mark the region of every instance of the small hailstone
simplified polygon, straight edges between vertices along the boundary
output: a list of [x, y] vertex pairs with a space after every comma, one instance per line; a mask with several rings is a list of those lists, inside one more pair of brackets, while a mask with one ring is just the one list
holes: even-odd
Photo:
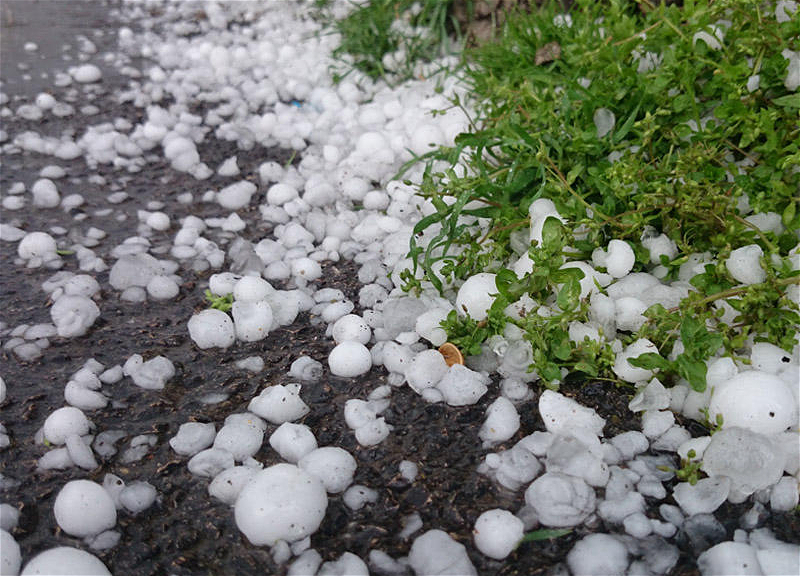
[[2, 557], [0, 557], [0, 574], [7, 575], [15, 575], [19, 574], [22, 559], [19, 545], [11, 534], [5, 529], [0, 529], [0, 549], [2, 549]]
[[252, 425], [239, 421], [226, 422], [223, 426], [217, 433], [213, 443], [213, 448], [227, 451], [233, 456], [235, 461], [241, 462], [255, 455], [260, 448], [263, 442], [264, 430], [257, 424]]
[[244, 487], [251, 481], [258, 471], [258, 469], [247, 466], [235, 466], [222, 471], [216, 475], [208, 487], [209, 494], [227, 504], [232, 506], [235, 502]]
[[67, 451], [72, 462], [79, 467], [88, 470], [96, 469], [98, 465], [90, 446], [86, 444], [81, 436], [74, 434], [67, 437], [65, 441]]
[[164, 300], [171, 299], [177, 296], [180, 290], [178, 284], [172, 279], [166, 276], [156, 275], [148, 282], [146, 287], [147, 293], [153, 298], [157, 300]]
[[612, 369], [617, 376], [628, 382], [641, 382], [652, 379], [653, 375], [653, 371], [647, 369], [635, 367], [628, 362], [628, 358], [635, 358], [644, 353], [654, 353], [658, 354], [658, 349], [653, 343], [646, 339], [640, 339], [635, 341], [628, 346], [619, 354], [618, 354]]
[[448, 371], [448, 367], [442, 354], [435, 350], [423, 350], [413, 357], [411, 361], [408, 365], [405, 372], [406, 379], [410, 387], [417, 393], [422, 393], [423, 389], [434, 387], [438, 384]]
[[199, 452], [192, 457], [187, 464], [189, 472], [197, 476], [209, 478], [213, 478], [225, 469], [232, 468], [235, 464], [233, 455], [229, 451], [213, 448], [209, 448]]
[[600, 140], [609, 133], [614, 128], [616, 119], [614, 113], [610, 110], [606, 108], [597, 108], [593, 115], [593, 119], [597, 132], [597, 136]]
[[372, 357], [368, 349], [361, 343], [354, 341], [344, 341], [336, 346], [331, 352], [328, 358], [328, 363], [331, 371], [334, 375], [344, 377], [354, 377], [368, 372], [372, 366]]
[[68, 436], [75, 435], [82, 436], [89, 433], [90, 423], [82, 411], [75, 407], [67, 406], [56, 410], [48, 416], [43, 425], [43, 435], [45, 440], [55, 445], [64, 445]]
[[146, 225], [154, 230], [161, 231], [165, 231], [169, 229], [170, 225], [170, 220], [168, 215], [162, 212], [155, 211], [149, 214], [145, 221]]
[[264, 339], [270, 331], [273, 325], [274, 318], [272, 308], [268, 302], [262, 300], [260, 301], [235, 301], [232, 306], [231, 312], [233, 317], [235, 331], [237, 338], [245, 342], [254, 342]]
[[609, 242], [607, 255], [605, 261], [605, 265], [608, 273], [614, 278], [621, 278], [627, 275], [632, 269], [635, 262], [635, 255], [633, 250], [627, 242], [620, 240], [614, 239]]
[[320, 480], [329, 494], [342, 493], [352, 482], [357, 466], [356, 461], [350, 453], [340, 447], [321, 447], [313, 450], [304, 455], [298, 462], [299, 467]]
[[490, 447], [509, 439], [516, 433], [520, 426], [520, 418], [513, 403], [509, 400], [501, 396], [494, 401], [486, 410], [486, 418], [479, 432], [479, 436], [483, 443], [484, 448]]
[[291, 272], [294, 277], [298, 279], [303, 279], [309, 281], [313, 281], [319, 279], [322, 275], [322, 269], [319, 263], [307, 257], [302, 257], [291, 262]]
[[[290, 542], [303, 539], [316, 531], [323, 520], [328, 501], [324, 486], [317, 478], [290, 464], [276, 464], [257, 473], [250, 483], [244, 487], [236, 501], [234, 511], [237, 526], [254, 545], [273, 545], [279, 540]], [[286, 508], [286, 502], [291, 502], [293, 506]]]
[[40, 574], [65, 574], [67, 569], [73, 574], [85, 576], [111, 576], [111, 572], [106, 567], [100, 559], [93, 555], [80, 549], [65, 546], [52, 548], [36, 555], [25, 565], [20, 574], [24, 576]]
[[745, 543], [740, 542], [726, 541], [709, 548], [698, 557], [697, 564], [702, 574], [762, 574], [755, 547]]
[[411, 547], [408, 558], [408, 562], [415, 574], [457, 574], [463, 576], [476, 576], [477, 572], [468, 555], [465, 546], [457, 542], [447, 533], [441, 530], [434, 529], [426, 532], [415, 539]]
[[270, 446], [285, 460], [290, 463], [295, 464], [308, 454], [317, 449], [317, 441], [313, 433], [307, 425], [285, 422], [278, 427], [272, 434], [269, 439]]
[[53, 237], [46, 233], [42, 232], [30, 232], [21, 240], [17, 248], [17, 252], [19, 257], [25, 260], [32, 260], [37, 259], [44, 262], [57, 258], [57, 245]]
[[157, 495], [157, 491], [151, 484], [141, 481], [135, 481], [128, 485], [120, 492], [119, 499], [120, 502], [130, 513], [137, 514], [147, 509], [155, 502]]
[[234, 364], [236, 368], [256, 373], [261, 372], [264, 368], [265, 364], [263, 359], [259, 356], [250, 356], [236, 361]]
[[352, 485], [347, 489], [343, 495], [343, 502], [352, 510], [360, 510], [365, 504], [377, 502], [378, 497], [378, 492], [362, 485]]
[[237, 210], [246, 206], [249, 204], [252, 196], [257, 190], [257, 185], [245, 180], [227, 186], [218, 192], [217, 197], [217, 202], [224, 208], [230, 210]]
[[190, 336], [197, 346], [204, 350], [213, 347], [227, 348], [235, 342], [235, 333], [234, 324], [229, 315], [219, 310], [213, 309], [208, 309], [192, 316], [188, 323], [188, 328]]
[[712, 513], [727, 499], [731, 488], [731, 480], [724, 476], [717, 476], [698, 480], [694, 485], [687, 482], [683, 482], [676, 485], [673, 490], [673, 495], [676, 502], [688, 516]]
[[216, 433], [215, 428], [213, 423], [187, 422], [180, 426], [178, 432], [174, 437], [170, 439], [169, 444], [176, 453], [186, 456], [191, 456], [212, 445]]
[[98, 67], [92, 64], [83, 64], [83, 65], [70, 69], [70, 74], [76, 82], [83, 83], [92, 83], [100, 81], [102, 77], [102, 72]]
[[345, 552], [335, 561], [329, 561], [322, 564], [317, 574], [319, 576], [337, 576], [341, 575], [356, 576], [369, 576], [369, 571], [367, 565], [357, 556], [350, 552]]
[[451, 406], [462, 406], [476, 404], [488, 389], [489, 378], [484, 374], [473, 371], [460, 364], [455, 364], [448, 369], [444, 377], [437, 383], [436, 388], [442, 395], [446, 403]]
[[524, 530], [524, 523], [510, 512], [505, 510], [496, 509], [484, 512], [477, 518], [473, 531], [473, 537], [476, 547], [484, 554], [494, 559], [501, 560], [505, 558], [516, 548], [523, 536]]
[[763, 256], [763, 250], [757, 244], [752, 244], [733, 250], [725, 263], [727, 270], [735, 280], [743, 284], [749, 285], [763, 282], [766, 278], [766, 272], [761, 266], [760, 260]]
[[757, 370], [748, 370], [738, 374], [729, 380], [717, 386], [713, 392], [708, 406], [709, 417], [713, 423], [720, 414], [723, 419], [723, 427], [743, 427], [762, 434], [770, 434], [782, 432], [797, 422], [798, 411], [796, 399], [787, 385], [779, 378], [771, 374]]
[[584, 429], [590, 431], [597, 436], [602, 436], [605, 420], [592, 409], [581, 405], [575, 401], [557, 392], [545, 390], [540, 397], [538, 406], [543, 421], [548, 432], [557, 434], [562, 433], [569, 435], [571, 430], [578, 429]]
[[528, 505], [535, 509], [540, 522], [546, 526], [557, 527], [571, 527], [580, 524], [595, 510], [596, 497], [594, 491], [583, 479], [556, 472], [547, 472], [538, 478], [526, 489], [525, 500]]
[[494, 301], [494, 296], [498, 294], [498, 290], [496, 286], [496, 275], [491, 273], [479, 273], [466, 280], [459, 290], [456, 299], [456, 309], [461, 316], [467, 315], [477, 321], [485, 320], [488, 314], [488, 311]]
[[323, 373], [323, 365], [319, 362], [308, 356], [302, 356], [293, 361], [290, 367], [289, 376], [290, 376], [299, 380], [310, 382], [315, 382], [319, 380]]
[[625, 574], [629, 563], [628, 552], [624, 544], [614, 536], [600, 533], [592, 533], [577, 542], [567, 556], [567, 564], [573, 574]]
[[413, 462], [406, 460], [402, 460], [399, 465], [399, 469], [401, 476], [410, 482], [413, 482], [416, 478], [418, 474], [419, 470], [417, 465]]
[[354, 314], [346, 314], [335, 321], [333, 325], [332, 334], [334, 341], [338, 343], [348, 340], [356, 341], [362, 344], [367, 344], [371, 336], [371, 330], [362, 317]]
[[218, 168], [217, 173], [222, 176], [233, 176], [238, 175], [240, 171], [237, 162], [237, 157], [234, 155], [223, 162]]
[[117, 519], [116, 508], [113, 500], [100, 484], [86, 480], [75, 480], [67, 483], [58, 493], [53, 508], [56, 520], [60, 528], [69, 535], [80, 537], [92, 536], [114, 527]]
[[248, 406], [248, 410], [252, 412], [274, 424], [281, 424], [285, 422], [297, 420], [309, 412], [309, 408], [300, 397], [300, 384], [291, 384], [286, 386], [280, 385], [273, 385], [266, 388], [256, 397], [252, 399]]
[[31, 189], [33, 196], [33, 205], [40, 208], [53, 208], [59, 206], [61, 199], [58, 190], [54, 182], [47, 178], [43, 178], [36, 181], [33, 185]]
[[158, 390], [163, 389], [167, 381], [175, 375], [175, 369], [171, 361], [165, 357], [161, 356], [157, 356], [145, 362], [140, 354], [133, 354], [125, 363], [123, 367], [123, 373], [132, 378], [134, 384], [142, 388], [153, 390]]

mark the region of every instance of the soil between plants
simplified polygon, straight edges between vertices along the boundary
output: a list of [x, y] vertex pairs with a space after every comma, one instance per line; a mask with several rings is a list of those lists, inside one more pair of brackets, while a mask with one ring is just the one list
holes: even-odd
[[[334, 343], [324, 336], [324, 326], [306, 314], [255, 344], [238, 343], [226, 350], [199, 350], [189, 339], [186, 323], [193, 312], [206, 307], [203, 294], [210, 272], [197, 273], [181, 268], [183, 284], [176, 300], [138, 304], [124, 303], [108, 283], [108, 271], [94, 275], [104, 289], [98, 302], [102, 314], [86, 337], [53, 340], [40, 359], [24, 363], [8, 350], [0, 350], [0, 372], [8, 387], [8, 398], [0, 407], [0, 420], [7, 428], [13, 444], [0, 453], [0, 468], [4, 479], [0, 499], [20, 510], [20, 523], [13, 532], [25, 561], [44, 549], [60, 545], [88, 547], [57, 529], [52, 510], [57, 491], [70, 479], [88, 478], [102, 483], [105, 473], [152, 483], [160, 493], [157, 503], [136, 517], [121, 511], [115, 528], [123, 535], [114, 549], [96, 553], [114, 574], [283, 574], [287, 567], [274, 564], [267, 548], [252, 546], [236, 528], [232, 509], [207, 495], [208, 479], [193, 477], [167, 442], [186, 421], [214, 422], [218, 429], [228, 414], [245, 411], [248, 404], [266, 385], [291, 382], [286, 375], [292, 361], [303, 354], [324, 362]], [[345, 506], [340, 496], [330, 496], [326, 517], [310, 543], [328, 561], [348, 550], [366, 560], [370, 549], [379, 549], [396, 558], [407, 555], [412, 541], [398, 538], [404, 516], [417, 512], [426, 529], [440, 528], [465, 545], [479, 574], [542, 574], [554, 571], [578, 539], [591, 531], [620, 532], [620, 526], [581, 527], [558, 540], [523, 544], [502, 563], [488, 559], [471, 545], [471, 529], [479, 514], [491, 508], [519, 509], [524, 503], [523, 491], [508, 492], [475, 471], [486, 453], [510, 447], [523, 436], [544, 428], [536, 408], [538, 396], [518, 407], [522, 422], [519, 433], [491, 451], [481, 448], [478, 434], [487, 406], [500, 394], [497, 380], [477, 405], [459, 408], [427, 403], [406, 387], [393, 389], [390, 408], [383, 414], [394, 429], [386, 441], [371, 449], [359, 446], [342, 418], [345, 400], [363, 397], [386, 380], [382, 369], [358, 378], [344, 379], [331, 376], [327, 371], [319, 383], [303, 385], [302, 397], [312, 410], [301, 422], [312, 428], [320, 446], [333, 445], [347, 449], [358, 461], [354, 482], [378, 490], [378, 501], [354, 512]], [[30, 188], [42, 167], [58, 163], [69, 175], [56, 183], [63, 196], [76, 191], [86, 196], [86, 204], [67, 215], [59, 209], [27, 209], [3, 215], [1, 220], [34, 232], [58, 225], [70, 229], [66, 236], [78, 238], [92, 225], [110, 233], [95, 250], [111, 266], [110, 250], [127, 238], [139, 234], [136, 212], [152, 200], [162, 201], [174, 224], [170, 231], [152, 235], [153, 253], [166, 253], [179, 218], [191, 214], [204, 217], [221, 215], [217, 204], [182, 205], [174, 199], [179, 192], [194, 192], [196, 200], [207, 189], [218, 189], [241, 178], [257, 181], [257, 166], [266, 160], [292, 161], [292, 151], [272, 149], [237, 150], [235, 144], [208, 137], [199, 148], [201, 159], [213, 168], [235, 153], [243, 173], [233, 178], [214, 177], [202, 183], [172, 170], [164, 160], [150, 162], [143, 171], [132, 175], [103, 165], [90, 169], [82, 158], [67, 162], [29, 152], [3, 155], [0, 191], [21, 180]], [[124, 430], [118, 453], [90, 472], [74, 469], [36, 473], [36, 461], [48, 449], [34, 444], [33, 435], [53, 410], [64, 405], [63, 389], [70, 376], [91, 357], [109, 367], [121, 363], [134, 353], [166, 356], [175, 364], [176, 374], [163, 391], [140, 390], [128, 378], [102, 389], [113, 398], [108, 408], [87, 414], [99, 431]], [[9, 327], [50, 321], [47, 298], [40, 286], [54, 271], [24, 268], [15, 264], [16, 244], [0, 244], [0, 284], [3, 306], [0, 318]], [[34, 122], [7, 118], [3, 127], [11, 137], [27, 129], [50, 135], [120, 117], [139, 122], [144, 111], [111, 98], [111, 90], [129, 81], [106, 66], [101, 89], [93, 91], [100, 114]], [[607, 418], [606, 436], [640, 428], [640, 420], [626, 408], [631, 391], [600, 382], [567, 381], [561, 391]], [[98, 44], [99, 51], [113, 50], [116, 25], [104, 4], [87, 3], [83, 12], [62, 19], [70, 34], [85, 34]], [[352, 300], [358, 303], [357, 265], [350, 262], [327, 263], [318, 285], [339, 288]], [[32, 59], [26, 72], [14, 68], [15, 62], [4, 56], [1, 73], [6, 93], [32, 95], [17, 76], [57, 66], [58, 59]], [[261, 221], [256, 207], [263, 198], [263, 189], [239, 215], [249, 224], [241, 236], [254, 242], [270, 235], [273, 227]], [[762, 521], [779, 539], [797, 542], [800, 527], [797, 514], [771, 514]], [[142, 460], [123, 465], [119, 460], [132, 437], [155, 433], [159, 442]], [[725, 505], [715, 513], [731, 538], [749, 504]], [[701, 551], [679, 536], [681, 558], [673, 574], [696, 574], [695, 560]], [[257, 354], [265, 360], [265, 370], [257, 374], [234, 368], [234, 360]], [[419, 476], [410, 483], [399, 474], [398, 464], [407, 459], [419, 465]], [[282, 461], [266, 442], [254, 457], [268, 466]], [[107, 203], [111, 185], [127, 191], [131, 199], [117, 206]], [[199, 399], [211, 392], [229, 394], [225, 401], [210, 406]], [[214, 238], [225, 250], [236, 235], [219, 232]], [[79, 272], [76, 261], [67, 255], [63, 269]], [[104, 175], [107, 184], [92, 184], [86, 179], [92, 174]], [[696, 435], [706, 433], [698, 424], [682, 421]], [[112, 216], [96, 217], [95, 209], [112, 208]], [[106, 32], [102, 38], [90, 35], [99, 25]], [[58, 98], [61, 89], [49, 87]], [[269, 424], [266, 437], [277, 427]]]

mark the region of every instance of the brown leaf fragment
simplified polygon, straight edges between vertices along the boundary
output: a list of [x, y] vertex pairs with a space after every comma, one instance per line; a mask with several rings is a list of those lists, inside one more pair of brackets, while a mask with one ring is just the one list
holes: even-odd
[[540, 65], [559, 59], [561, 55], [561, 50], [560, 45], [554, 41], [544, 45], [536, 51], [535, 58], [535, 65]]

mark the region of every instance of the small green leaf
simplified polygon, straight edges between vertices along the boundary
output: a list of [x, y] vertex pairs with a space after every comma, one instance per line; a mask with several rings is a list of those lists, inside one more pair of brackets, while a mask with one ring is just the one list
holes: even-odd
[[693, 390], [700, 392], [705, 391], [707, 384], [706, 379], [707, 367], [704, 361], [691, 359], [683, 353], [677, 357], [675, 362], [678, 374], [689, 382]]
[[546, 540], [557, 538], [571, 533], [573, 529], [539, 529], [525, 534], [520, 542], [530, 542]]
[[772, 100], [773, 104], [783, 107], [788, 108], [800, 108], [800, 94], [792, 94], [776, 98]]
[[650, 370], [658, 369], [665, 370], [669, 370], [671, 366], [670, 362], [659, 354], [650, 352], [651, 353], [644, 353], [634, 358], [628, 358], [628, 363], [633, 366]]
[[570, 311], [575, 309], [579, 305], [580, 299], [581, 287], [579, 282], [572, 277], [568, 282], [562, 286], [557, 296], [557, 304], [563, 311]]

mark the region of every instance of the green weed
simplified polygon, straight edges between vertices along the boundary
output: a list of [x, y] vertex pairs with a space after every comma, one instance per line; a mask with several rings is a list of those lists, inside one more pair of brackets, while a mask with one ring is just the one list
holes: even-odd
[[[570, 322], [588, 320], [587, 303], [580, 298], [578, 270], [563, 270], [564, 261], [590, 259], [592, 249], [619, 238], [634, 246], [637, 259], [634, 271], [650, 271], [654, 265], [640, 240], [647, 235], [663, 233], [677, 246], [677, 256], [660, 258], [661, 273], [674, 280], [688, 259], [705, 253], [706, 271], [693, 277], [691, 294], [672, 310], [657, 305], [644, 313], [648, 320], [637, 333], [618, 334], [624, 343], [647, 336], [663, 354], [640, 357], [637, 364], [688, 380], [697, 391], [705, 388], [705, 361], [719, 353], [733, 354], [750, 338], [769, 341], [790, 350], [796, 342], [800, 308], [787, 295], [787, 286], [800, 283], [800, 274], [790, 260], [800, 226], [800, 130], [797, 95], [784, 87], [788, 63], [782, 50], [800, 50], [800, 18], [778, 24], [760, 0], [685, 1], [683, 7], [659, 5], [643, 12], [632, 2], [577, 0], [569, 13], [570, 26], [555, 2], [532, 13], [509, 17], [498, 42], [471, 51], [467, 72], [477, 111], [474, 130], [457, 136], [454, 147], [437, 150], [421, 159], [429, 163], [418, 192], [429, 199], [436, 212], [417, 222], [409, 249], [415, 267], [403, 276], [406, 290], [420, 289], [426, 281], [443, 293], [477, 272], [496, 272], [499, 297], [483, 326], [452, 318], [444, 323], [450, 337], [462, 341], [472, 351], [507, 322], [518, 324], [534, 347], [533, 367], [546, 382], [556, 386], [565, 370], [611, 379], [614, 354], [605, 342], [572, 342], [567, 335]], [[542, 245], [528, 248], [534, 271], [521, 278], [502, 265], [520, 253], [511, 249], [517, 233], [529, 227], [528, 208], [537, 198], [550, 198], [569, 225], [548, 219]], [[752, 244], [762, 247], [766, 281], [741, 287], [723, 265], [733, 249]], [[504, 308], [526, 294], [548, 312], [509, 318]], [[599, 133], [595, 120], [598, 113], [615, 119], [607, 133]], [[771, 226], [745, 217], [750, 211], [773, 214]], [[673, 361], [664, 359], [678, 340], [683, 348]], [[433, 169], [443, 161], [467, 170]]]

